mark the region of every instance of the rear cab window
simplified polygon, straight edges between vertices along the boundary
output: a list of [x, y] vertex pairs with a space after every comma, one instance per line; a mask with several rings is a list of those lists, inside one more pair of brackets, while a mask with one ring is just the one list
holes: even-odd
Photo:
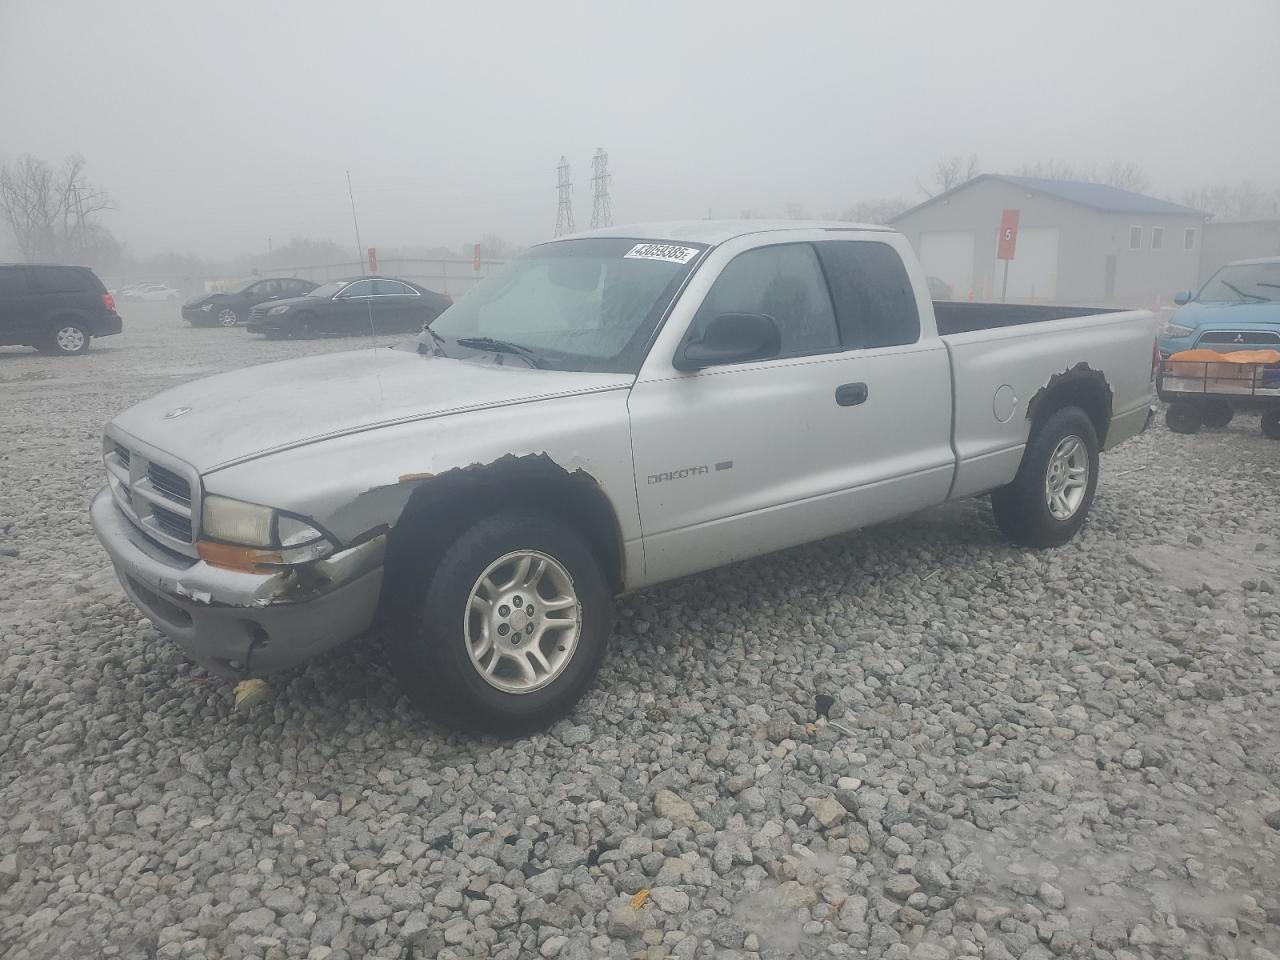
[[900, 256], [890, 245], [876, 241], [852, 240], [820, 241], [816, 246], [834, 299], [841, 340], [846, 348], [863, 349], [913, 344], [919, 341], [921, 330], [915, 292]]

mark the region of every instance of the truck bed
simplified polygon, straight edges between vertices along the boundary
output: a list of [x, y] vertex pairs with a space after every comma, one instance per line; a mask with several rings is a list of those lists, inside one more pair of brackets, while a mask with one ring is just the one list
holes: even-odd
[[958, 301], [934, 301], [933, 305], [939, 334], [954, 334], [1055, 320], [1089, 316], [1114, 312], [1114, 308]]

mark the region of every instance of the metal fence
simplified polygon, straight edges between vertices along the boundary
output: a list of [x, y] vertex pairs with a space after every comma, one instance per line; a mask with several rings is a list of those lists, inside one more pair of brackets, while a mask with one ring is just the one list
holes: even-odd
[[[377, 271], [380, 275], [407, 279], [427, 288], [456, 297], [465, 293], [504, 264], [505, 260], [483, 259], [477, 263], [473, 260], [394, 258], [379, 258]], [[366, 263], [350, 261], [335, 264], [293, 266], [272, 268], [268, 275], [295, 277], [321, 283], [330, 280], [363, 275], [368, 272]]]
[[[426, 288], [455, 297], [463, 295], [507, 261], [498, 259], [481, 259], [478, 264], [472, 259], [379, 258], [378, 271], [380, 275], [410, 280]], [[236, 283], [253, 278], [249, 276], [202, 276], [159, 274], [142, 277], [118, 275], [104, 272], [98, 274], [109, 289], [117, 289], [127, 284], [142, 281], [165, 283], [175, 288], [182, 297], [225, 289]], [[353, 260], [347, 262], [313, 265], [277, 266], [259, 268], [256, 274], [262, 277], [294, 277], [320, 283], [330, 280], [367, 275], [367, 263]]]

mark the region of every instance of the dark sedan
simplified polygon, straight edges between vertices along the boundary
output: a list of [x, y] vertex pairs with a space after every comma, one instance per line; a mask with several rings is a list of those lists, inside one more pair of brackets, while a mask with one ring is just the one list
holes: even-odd
[[215, 326], [231, 327], [247, 321], [251, 310], [256, 304], [301, 296], [315, 289], [317, 285], [311, 281], [293, 278], [267, 278], [246, 281], [226, 291], [199, 295], [187, 301], [182, 308], [182, 317], [194, 326]]
[[304, 296], [258, 305], [252, 311], [247, 324], [248, 332], [264, 334], [269, 340], [293, 336], [330, 336], [380, 334], [418, 331], [452, 304], [452, 298], [400, 279], [371, 276], [332, 281], [314, 289]]

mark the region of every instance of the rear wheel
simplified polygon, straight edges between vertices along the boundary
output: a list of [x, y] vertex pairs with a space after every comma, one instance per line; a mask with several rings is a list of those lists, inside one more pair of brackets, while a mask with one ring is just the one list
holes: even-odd
[[445, 549], [434, 569], [397, 576], [396, 596], [390, 598], [388, 646], [401, 682], [411, 699], [424, 711], [470, 731], [524, 736], [548, 725], [571, 711], [594, 678], [605, 655], [612, 617], [612, 598], [592, 551], [576, 533], [549, 515], [521, 510], [504, 512], [477, 521]]
[[84, 354], [89, 348], [91, 337], [87, 329], [78, 322], [63, 322], [56, 325], [50, 332], [49, 336], [41, 346], [43, 352], [66, 356], [79, 355]]
[[1099, 462], [1097, 437], [1091, 420], [1080, 408], [1072, 406], [1054, 412], [1036, 428], [1028, 444], [1014, 481], [990, 494], [997, 526], [1014, 542], [1031, 547], [1059, 546], [1069, 541], [1085, 522], [1096, 488]]
[[1202, 419], [1205, 426], [1215, 429], [1224, 429], [1230, 424], [1234, 416], [1234, 412], [1229, 401], [1221, 399], [1210, 399], [1205, 402], [1201, 411]]
[[1200, 430], [1202, 423], [1202, 417], [1200, 409], [1195, 403], [1185, 400], [1176, 400], [1169, 405], [1166, 411], [1166, 425], [1174, 432], [1185, 434], [1194, 434]]
[[1268, 437], [1275, 440], [1280, 440], [1280, 409], [1271, 409], [1266, 411], [1262, 414], [1261, 423], [1262, 432]]

